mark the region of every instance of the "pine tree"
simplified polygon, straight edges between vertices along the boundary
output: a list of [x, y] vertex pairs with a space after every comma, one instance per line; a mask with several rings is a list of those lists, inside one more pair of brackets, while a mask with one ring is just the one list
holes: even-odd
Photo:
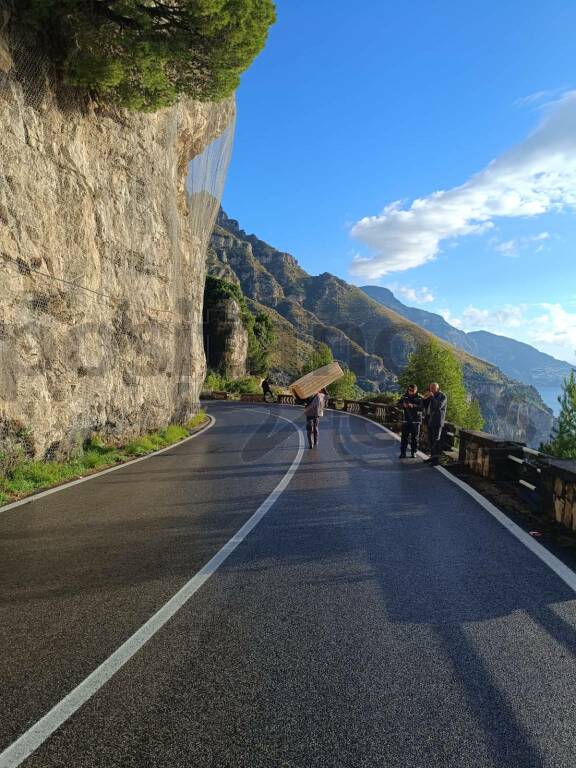
[[432, 338], [428, 343], [420, 346], [415, 352], [410, 355], [408, 365], [399, 377], [399, 381], [402, 387], [406, 388], [410, 383], [416, 383], [420, 390], [425, 390], [431, 382], [438, 382], [442, 391], [446, 394], [448, 399], [447, 410], [447, 419], [457, 425], [475, 429], [480, 429], [483, 425], [483, 419], [478, 405], [475, 401], [469, 402], [463, 379], [462, 365], [448, 347]]
[[463, 423], [461, 426], [467, 429], [476, 430], [481, 430], [484, 425], [484, 418], [482, 414], [479, 402], [476, 400], [472, 400], [469, 404], [467, 412]]
[[559, 458], [576, 459], [576, 380], [575, 373], [573, 369], [568, 378], [564, 379], [562, 394], [558, 397], [558, 401], [561, 406], [561, 410], [553, 429], [550, 442], [540, 446], [541, 451]]
[[58, 63], [67, 82], [92, 89], [100, 96], [133, 110], [151, 111], [174, 104], [182, 95], [204, 100], [219, 100], [231, 94], [238, 85], [240, 76], [264, 47], [269, 27], [275, 20], [274, 0], [89, 0], [18, 0], [17, 8], [23, 22], [33, 29], [49, 55]]

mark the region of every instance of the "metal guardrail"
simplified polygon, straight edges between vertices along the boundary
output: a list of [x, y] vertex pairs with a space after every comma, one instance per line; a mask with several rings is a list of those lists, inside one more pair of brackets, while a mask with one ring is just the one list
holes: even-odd
[[539, 457], [544, 456], [537, 451], [526, 447], [521, 447], [522, 457], [509, 454], [507, 456], [510, 468], [510, 476], [512, 481], [527, 489], [531, 492], [536, 494], [540, 493], [542, 486], [542, 469], [543, 463], [539, 461]]

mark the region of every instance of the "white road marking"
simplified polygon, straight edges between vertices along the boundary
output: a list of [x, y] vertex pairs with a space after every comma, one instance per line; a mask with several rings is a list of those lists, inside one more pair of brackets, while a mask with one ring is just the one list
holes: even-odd
[[32, 495], [0, 507], [0, 514], [20, 506], [33, 503], [38, 500], [52, 494], [60, 492], [79, 484], [92, 480], [97, 479], [109, 473], [129, 467], [163, 453], [195, 438], [202, 434], [213, 426], [215, 422], [214, 418], [209, 416], [210, 422], [205, 426], [193, 434], [179, 441], [157, 451], [112, 467], [77, 479]]
[[[460, 488], [470, 496], [490, 514], [519, 541], [523, 544], [546, 565], [569, 587], [576, 593], [576, 573], [567, 566], [541, 544], [510, 519], [498, 508], [470, 486], [439, 465], [433, 468]], [[380, 428], [399, 441], [400, 437], [385, 426], [366, 417], [350, 413], [349, 416], [356, 416]], [[424, 458], [428, 457], [419, 451], [418, 455]]]
[[303, 433], [291, 420], [281, 416], [276, 417], [288, 422], [297, 430], [299, 445], [296, 456], [287, 472], [267, 498], [239, 530], [172, 598], [104, 662], [32, 727], [0, 754], [0, 768], [16, 768], [34, 752], [64, 723], [111, 679], [185, 604], [217, 570], [261, 520], [278, 499], [289, 483], [298, 468], [304, 452], [304, 444]]

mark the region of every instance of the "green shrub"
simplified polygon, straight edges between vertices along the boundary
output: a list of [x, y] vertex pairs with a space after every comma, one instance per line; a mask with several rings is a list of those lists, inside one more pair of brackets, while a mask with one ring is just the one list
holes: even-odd
[[160, 432], [161, 437], [164, 445], [169, 445], [189, 436], [187, 428], [181, 425], [171, 424]]
[[208, 370], [202, 389], [206, 391], [227, 391], [228, 383], [227, 379], [216, 371]]
[[137, 456], [152, 452], [157, 448], [148, 435], [144, 435], [131, 441], [124, 447], [124, 453], [129, 456]]
[[264, 47], [269, 27], [276, 19], [273, 0], [179, 0], [175, 2], [146, 0], [19, 0], [18, 9], [20, 16], [44, 43], [47, 51], [61, 67], [66, 81], [72, 84], [89, 87], [106, 98], [130, 109], [151, 111], [171, 105], [182, 95], [204, 100], [219, 100], [231, 94], [237, 88], [240, 76]]
[[229, 381], [227, 391], [238, 394], [262, 394], [261, 381], [259, 378], [248, 376], [238, 379]]
[[187, 422], [186, 422], [185, 426], [187, 430], [192, 430], [198, 427], [203, 424], [206, 419], [206, 415], [205, 411], [201, 410], [200, 411]]
[[365, 395], [362, 399], [366, 401], [391, 405], [395, 405], [398, 401], [402, 393], [396, 392], [381, 392], [376, 394], [370, 395]]
[[122, 451], [113, 447], [106, 445], [98, 435], [93, 435], [78, 458], [66, 462], [50, 461], [35, 461], [24, 459], [13, 465], [10, 474], [0, 472], [0, 505], [7, 503], [16, 497], [59, 484], [83, 475], [91, 470], [111, 466], [130, 457], [144, 455], [177, 442], [189, 435], [188, 429], [202, 422], [206, 416], [201, 410], [186, 426], [171, 424], [159, 432], [144, 435], [131, 441]]

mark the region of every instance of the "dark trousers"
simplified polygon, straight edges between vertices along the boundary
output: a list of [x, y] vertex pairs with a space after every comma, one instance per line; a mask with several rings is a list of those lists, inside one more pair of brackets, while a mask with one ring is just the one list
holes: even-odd
[[414, 453], [417, 451], [420, 431], [420, 423], [414, 422], [409, 422], [405, 421], [402, 425], [401, 438], [401, 454], [405, 456], [409, 438], [411, 439], [411, 452]]
[[309, 445], [316, 445], [318, 442], [319, 422], [319, 418], [317, 417], [315, 418], [307, 418], [306, 427], [308, 437]]
[[434, 421], [428, 423], [428, 439], [430, 452], [430, 456], [435, 459], [439, 458], [441, 454], [443, 423]]

